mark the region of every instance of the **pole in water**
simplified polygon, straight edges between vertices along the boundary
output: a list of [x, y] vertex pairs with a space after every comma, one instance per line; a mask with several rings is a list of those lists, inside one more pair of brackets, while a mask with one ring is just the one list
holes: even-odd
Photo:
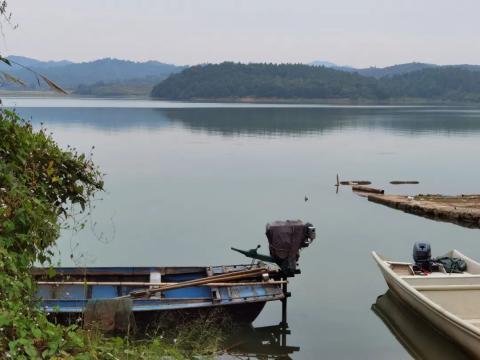
[[[282, 300], [282, 320], [280, 324], [281, 328], [281, 343], [284, 347], [286, 345], [286, 341], [288, 328], [287, 315], [287, 299], [290, 295], [287, 288], [287, 283], [285, 282], [282, 286], [284, 297]], [[285, 277], [281, 278], [284, 279], [288, 279]]]
[[[282, 300], [282, 320], [280, 325], [281, 325], [284, 331], [288, 328], [287, 315], [287, 299], [290, 295], [287, 288], [287, 284], [286, 282], [282, 284], [282, 288], [284, 296]], [[283, 276], [282, 280], [287, 280], [287, 278]]]

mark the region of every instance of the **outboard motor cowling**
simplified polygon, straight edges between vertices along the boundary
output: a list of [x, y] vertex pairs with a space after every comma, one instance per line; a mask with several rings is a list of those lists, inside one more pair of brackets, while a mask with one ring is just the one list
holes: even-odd
[[299, 250], [309, 246], [316, 236], [315, 227], [309, 223], [304, 223], [299, 220], [288, 220], [284, 221], [277, 221], [266, 224], [266, 233], [269, 243], [269, 248], [271, 256], [287, 277], [288, 276], [293, 276], [296, 270], [299, 257]]
[[415, 242], [413, 248], [413, 258], [415, 263], [419, 268], [424, 269], [430, 269], [432, 263], [431, 252], [431, 247], [429, 243], [423, 242]]

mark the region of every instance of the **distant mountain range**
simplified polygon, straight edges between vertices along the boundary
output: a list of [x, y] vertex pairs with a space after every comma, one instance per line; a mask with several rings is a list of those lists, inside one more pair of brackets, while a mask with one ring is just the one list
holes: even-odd
[[[356, 73], [363, 76], [372, 77], [379, 79], [379, 78], [405, 74], [416, 71], [431, 68], [437, 68], [442, 66], [433, 64], [414, 62], [390, 66], [381, 68], [377, 67], [360, 68], [356, 68], [349, 66], [345, 66], [337, 65], [334, 63], [326, 61], [317, 61], [319, 60], [309, 63], [313, 66], [321, 66], [351, 73]], [[480, 71], [480, 65], [472, 65], [463, 64], [459, 65], [446, 65], [449, 66], [454, 66], [473, 71]]]
[[[13, 56], [8, 56], [8, 59], [15, 63], [21, 64], [28, 67], [40, 69], [43, 68], [48, 68], [73, 64], [73, 62], [67, 60], [55, 61], [43, 61], [30, 58], [22, 56], [18, 56], [12, 55]], [[14, 68], [19, 68], [18, 65], [14, 64]]]
[[[25, 88], [8, 82], [1, 84], [0, 88], [15, 90], [40, 90], [47, 89], [47, 85], [38, 82], [35, 76], [28, 70], [16, 64], [20, 64], [46, 76], [66, 90], [84, 94], [96, 95], [94, 90], [108, 86], [120, 89], [120, 83], [122, 89], [128, 88], [128, 83], [133, 83], [135, 89], [144, 95], [148, 94], [153, 86], [173, 73], [179, 72], [186, 67], [163, 63], [157, 61], [137, 62], [108, 58], [87, 62], [75, 63], [67, 60], [57, 61], [42, 61], [21, 56], [9, 56], [8, 59], [12, 61], [12, 67], [2, 63], [0, 65], [0, 71], [5, 71], [27, 83]], [[122, 92], [109, 94], [108, 92], [100, 95], [131, 95]], [[141, 89], [137, 89], [141, 83]]]

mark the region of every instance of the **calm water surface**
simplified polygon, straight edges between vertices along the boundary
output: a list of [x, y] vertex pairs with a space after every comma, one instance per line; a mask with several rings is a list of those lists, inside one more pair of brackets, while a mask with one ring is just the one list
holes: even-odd
[[[78, 234], [64, 233], [58, 245], [62, 265], [202, 265], [245, 262], [244, 257], [229, 250], [230, 246], [250, 249], [260, 243], [267, 252], [264, 228], [266, 222], [277, 219], [298, 218], [312, 222], [317, 228], [317, 241], [301, 255], [302, 274], [291, 282], [292, 297], [289, 301], [290, 344], [301, 349], [292, 355], [294, 359], [402, 359], [411, 357], [370, 308], [378, 296], [386, 291], [386, 286], [370, 255], [372, 249], [399, 260], [410, 260], [413, 241], [431, 241], [435, 255], [456, 248], [480, 260], [479, 231], [431, 221], [367, 202], [343, 186], [336, 195], [334, 184], [337, 172], [344, 179], [366, 179], [392, 193], [479, 193], [480, 109], [471, 108], [429, 107], [359, 107], [186, 104], [127, 100], [17, 99], [3, 101], [36, 124], [44, 122], [61, 145], [74, 145], [84, 152], [95, 146], [94, 158], [106, 174], [106, 191], [94, 209], [90, 228]], [[272, 325], [280, 321], [280, 303], [270, 303], [256, 321], [255, 326]], [[394, 187], [389, 180], [420, 180], [420, 185]]]

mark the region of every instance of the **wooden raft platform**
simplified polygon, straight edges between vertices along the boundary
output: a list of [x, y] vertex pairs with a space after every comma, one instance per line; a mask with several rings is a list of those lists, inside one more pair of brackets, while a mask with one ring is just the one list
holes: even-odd
[[470, 228], [480, 228], [480, 195], [460, 195], [456, 196], [434, 195], [419, 195], [415, 196], [389, 195], [383, 195], [373, 194], [368, 196], [369, 201], [380, 204], [412, 214], [439, 221], [450, 222], [462, 226]]

